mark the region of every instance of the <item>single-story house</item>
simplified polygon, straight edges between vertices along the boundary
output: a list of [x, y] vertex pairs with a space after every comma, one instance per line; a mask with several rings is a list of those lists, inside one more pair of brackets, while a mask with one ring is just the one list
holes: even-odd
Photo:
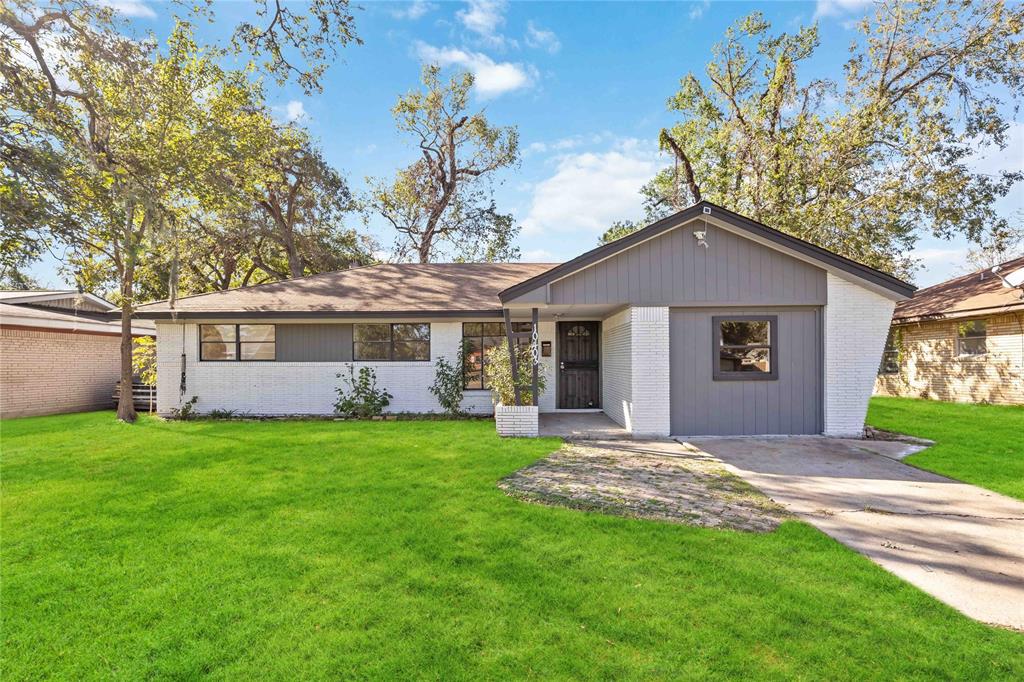
[[[0, 295], [0, 417], [9, 418], [112, 408], [115, 385], [120, 377], [120, 320], [110, 320], [110, 311], [117, 310], [115, 305], [98, 296], [73, 290], [49, 291], [1, 290]], [[152, 336], [156, 330], [152, 322], [134, 321], [132, 327], [133, 336]]]
[[874, 391], [881, 395], [917, 397], [949, 401], [1024, 404], [1024, 256], [1001, 264], [995, 270], [985, 269], [920, 290], [914, 297], [897, 304]]
[[509, 312], [515, 333], [529, 330], [536, 309], [541, 362], [550, 384], [538, 402], [540, 412], [601, 410], [632, 433], [653, 436], [712, 434], [805, 434], [860, 435], [894, 305], [912, 295], [913, 285], [704, 201], [624, 237], [564, 263], [383, 264], [178, 299], [173, 309], [166, 301], [140, 306], [138, 316], [157, 321], [158, 411], [165, 414], [195, 395], [199, 412], [217, 409], [268, 415], [332, 413], [338, 373], [365, 366], [374, 367], [380, 384], [394, 395], [390, 411], [420, 413], [440, 410], [430, 390], [438, 356], [455, 357], [462, 342], [471, 347], [465, 370], [465, 410], [484, 414], [493, 412], [481, 351], [501, 342], [504, 312]]

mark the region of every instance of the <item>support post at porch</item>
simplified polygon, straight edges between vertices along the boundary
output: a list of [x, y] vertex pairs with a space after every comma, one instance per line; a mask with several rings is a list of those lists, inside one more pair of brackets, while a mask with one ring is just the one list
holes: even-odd
[[518, 364], [515, 339], [512, 330], [510, 311], [508, 308], [503, 308], [503, 315], [507, 341], [510, 358], [510, 362], [513, 379], [513, 385], [515, 402], [518, 407], [523, 404], [519, 382]]
[[539, 360], [540, 355], [539, 342], [539, 313], [538, 308], [532, 308], [532, 315], [531, 357], [532, 361], [532, 406], [538, 406]]

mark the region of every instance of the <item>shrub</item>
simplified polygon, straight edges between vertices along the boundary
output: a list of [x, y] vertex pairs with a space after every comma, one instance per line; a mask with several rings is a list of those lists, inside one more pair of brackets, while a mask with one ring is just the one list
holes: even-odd
[[464, 392], [464, 378], [465, 344], [461, 344], [455, 363], [451, 362], [444, 356], [439, 356], [435, 364], [435, 379], [429, 390], [437, 399], [441, 406], [448, 415], [458, 416], [464, 413], [461, 408]]
[[[514, 383], [520, 384], [523, 404], [528, 405], [533, 403], [532, 388], [532, 375], [533, 355], [530, 347], [516, 347], [519, 375], [517, 383], [513, 376], [507, 338], [500, 345], [487, 351], [486, 358], [486, 379], [499, 402], [505, 405], [515, 405]], [[544, 365], [540, 365], [538, 373], [538, 394], [542, 394], [546, 387], [546, 378]]]
[[192, 396], [191, 399], [181, 405], [181, 407], [171, 409], [171, 418], [179, 420], [190, 420], [196, 418], [198, 414], [195, 409], [195, 406], [198, 400], [198, 396]]
[[343, 416], [351, 416], [363, 418], [381, 415], [393, 397], [388, 391], [377, 388], [377, 381], [374, 369], [367, 367], [361, 367], [356, 377], [353, 365], [349, 365], [349, 375], [337, 374], [338, 378], [342, 379], [343, 385], [336, 388], [338, 399], [335, 404], [335, 412]]

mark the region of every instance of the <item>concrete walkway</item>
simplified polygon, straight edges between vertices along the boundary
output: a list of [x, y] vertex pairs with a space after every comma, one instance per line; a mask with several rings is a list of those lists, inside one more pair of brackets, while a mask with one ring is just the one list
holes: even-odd
[[935, 597], [980, 621], [1024, 631], [1024, 502], [902, 464], [892, 457], [905, 444], [815, 437], [784, 438], [713, 438], [679, 439], [686, 449], [698, 450], [718, 458], [743, 479], [824, 532]]
[[539, 436], [557, 436], [572, 440], [621, 440], [630, 438], [630, 433], [602, 412], [555, 412], [539, 414]]

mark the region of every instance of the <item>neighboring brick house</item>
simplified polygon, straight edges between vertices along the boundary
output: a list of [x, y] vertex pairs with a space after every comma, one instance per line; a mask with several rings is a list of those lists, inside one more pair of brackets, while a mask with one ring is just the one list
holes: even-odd
[[515, 415], [508, 432], [523, 436], [537, 431], [530, 412], [602, 411], [635, 435], [817, 434], [860, 436], [893, 306], [915, 290], [905, 282], [707, 202], [702, 202], [562, 264], [516, 263], [386, 264], [353, 269], [139, 306], [138, 317], [157, 321], [158, 412], [167, 414], [195, 395], [200, 413], [216, 409], [267, 415], [332, 413], [339, 373], [366, 367], [375, 369], [379, 386], [393, 393], [390, 412], [435, 412], [442, 409], [430, 391], [438, 358], [456, 359], [460, 346], [469, 348], [464, 367], [464, 410], [485, 415], [495, 410], [486, 383], [485, 351], [507, 337], [532, 346], [549, 381], [537, 404]]
[[[9, 418], [113, 408], [113, 392], [120, 375], [120, 320], [110, 320], [108, 313], [117, 307], [99, 297], [74, 291], [0, 291], [0, 417]], [[134, 335], [151, 335], [156, 332], [152, 323], [141, 322], [133, 325]]]
[[1002, 264], [997, 274], [988, 269], [953, 279], [917, 292], [914, 297], [897, 305], [875, 387], [875, 394], [924, 398], [948, 401], [1024, 404], [1024, 292], [1021, 282], [1024, 277], [1023, 257]]

